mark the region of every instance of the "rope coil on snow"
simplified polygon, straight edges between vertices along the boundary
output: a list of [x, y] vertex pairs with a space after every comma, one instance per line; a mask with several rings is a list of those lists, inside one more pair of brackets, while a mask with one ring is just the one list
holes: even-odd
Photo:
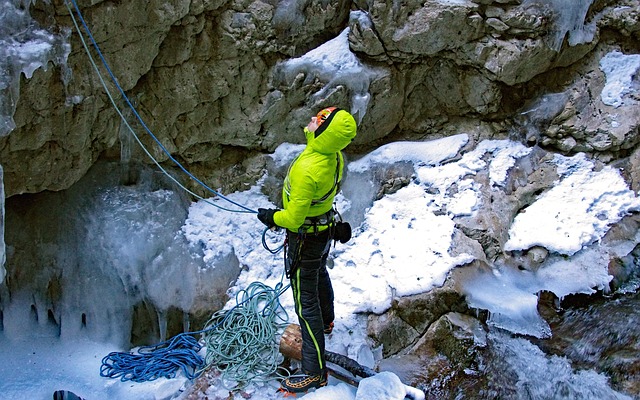
[[[254, 282], [245, 290], [240, 291], [236, 297], [237, 303], [232, 309], [216, 311], [202, 330], [178, 334], [173, 338], [157, 345], [140, 347], [136, 353], [112, 352], [103, 358], [99, 374], [104, 377], [118, 378], [122, 381], [144, 382], [154, 380], [161, 377], [174, 378], [180, 369], [188, 379], [195, 379], [209, 366], [214, 366], [222, 372], [224, 382], [248, 382], [267, 378], [276, 372], [282, 357], [278, 351], [278, 345], [275, 339], [278, 330], [285, 326], [288, 319], [288, 315], [278, 300], [280, 295], [290, 287], [278, 283], [274, 289], [260, 282]], [[203, 334], [203, 341], [207, 348], [205, 360], [199, 353], [203, 345], [191, 335]]]
[[153, 346], [139, 347], [138, 354], [113, 352], [103, 358], [100, 373], [101, 377], [118, 378], [122, 381], [147, 382], [163, 377], [170, 379], [175, 377], [180, 368], [188, 379], [193, 379], [197, 377], [204, 366], [203, 360], [198, 353], [202, 347], [196, 339], [186, 334], [179, 334], [169, 341]]
[[221, 372], [223, 384], [241, 385], [250, 381], [264, 381], [272, 379], [272, 375], [277, 372], [283, 357], [279, 352], [278, 344], [275, 338], [278, 331], [284, 328], [288, 319], [288, 315], [278, 300], [279, 296], [288, 289], [289, 285], [284, 287], [280, 283], [273, 289], [259, 282], [254, 282], [246, 290], [239, 292], [237, 296], [239, 306], [229, 310], [222, 310], [214, 313], [206, 325], [204, 339], [207, 350], [205, 361], [207, 365], [211, 365]]

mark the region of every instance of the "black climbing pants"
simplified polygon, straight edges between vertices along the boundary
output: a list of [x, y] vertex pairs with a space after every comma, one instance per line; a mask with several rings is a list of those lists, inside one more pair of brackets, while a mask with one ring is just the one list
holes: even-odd
[[317, 374], [325, 372], [325, 349], [324, 326], [334, 321], [334, 296], [331, 281], [326, 266], [331, 240], [329, 229], [318, 233], [306, 233], [302, 235], [287, 230], [288, 249], [286, 255], [291, 266], [290, 275], [291, 286], [294, 298], [295, 308], [302, 334], [302, 368], [306, 374]]

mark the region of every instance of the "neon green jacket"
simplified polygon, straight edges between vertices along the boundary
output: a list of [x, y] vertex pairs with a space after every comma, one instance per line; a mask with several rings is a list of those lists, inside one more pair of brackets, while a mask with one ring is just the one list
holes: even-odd
[[[283, 209], [274, 214], [274, 220], [275, 224], [295, 232], [302, 226], [306, 218], [322, 215], [332, 208], [334, 198], [338, 190], [336, 183], [336, 177], [338, 182], [342, 179], [344, 162], [343, 156], [341, 152], [356, 136], [356, 124], [352, 115], [343, 110], [337, 110], [332, 118], [326, 122], [328, 126], [317, 137], [305, 127], [304, 131], [307, 141], [307, 145], [301, 153], [291, 164], [283, 185]], [[324, 201], [318, 201], [328, 194]]]

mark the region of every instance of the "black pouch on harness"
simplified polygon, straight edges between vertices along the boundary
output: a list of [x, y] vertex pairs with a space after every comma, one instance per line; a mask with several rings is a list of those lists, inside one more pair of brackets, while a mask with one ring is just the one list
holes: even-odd
[[342, 243], [347, 243], [351, 239], [352, 233], [351, 225], [347, 222], [340, 221], [335, 223], [334, 230], [334, 235], [333, 239]]

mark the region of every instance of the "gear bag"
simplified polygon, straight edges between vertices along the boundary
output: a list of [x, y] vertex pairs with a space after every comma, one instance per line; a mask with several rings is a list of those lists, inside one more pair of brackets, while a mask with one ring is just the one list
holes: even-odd
[[336, 222], [335, 221], [333, 236], [334, 241], [340, 241], [340, 243], [345, 244], [351, 239], [352, 235], [352, 230], [350, 224], [347, 222], [340, 221]]

